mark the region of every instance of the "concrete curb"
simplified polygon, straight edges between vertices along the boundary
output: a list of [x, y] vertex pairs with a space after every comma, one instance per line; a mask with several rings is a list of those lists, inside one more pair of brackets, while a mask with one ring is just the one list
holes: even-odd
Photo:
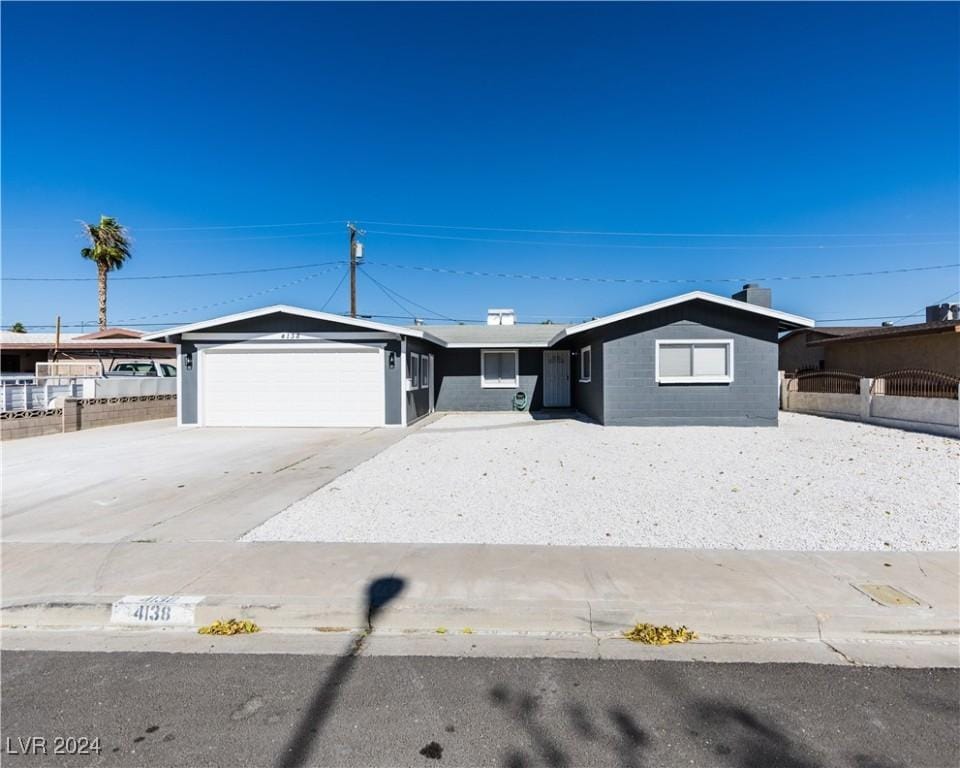
[[[376, 629], [383, 633], [471, 633], [589, 636], [605, 639], [619, 638], [623, 630], [638, 622], [689, 626], [704, 640], [716, 642], [935, 642], [960, 644], [960, 619], [946, 619], [925, 609], [902, 609], [885, 621], [874, 615], [796, 613], [783, 606], [715, 606], [707, 604], [658, 605], [647, 608], [617, 601], [557, 600], [484, 600], [471, 602], [399, 598], [377, 618]], [[366, 607], [354, 601], [253, 595], [249, 596], [207, 596], [196, 606], [193, 623], [180, 626], [195, 629], [219, 618], [249, 619], [269, 631], [350, 632], [368, 629]], [[8, 599], [0, 607], [0, 626], [7, 628], [62, 628], [89, 629], [130, 625], [112, 622], [112, 607], [123, 595], [63, 596], [34, 599]], [[162, 625], [144, 625], [145, 629], [162, 628]]]

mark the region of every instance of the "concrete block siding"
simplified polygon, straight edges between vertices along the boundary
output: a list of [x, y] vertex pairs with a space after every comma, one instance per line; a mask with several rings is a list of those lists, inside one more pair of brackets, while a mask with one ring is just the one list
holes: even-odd
[[[777, 388], [777, 325], [775, 320], [753, 316], [734, 310], [692, 302], [611, 326], [603, 343], [603, 423], [610, 425], [685, 425], [776, 426], [778, 411]], [[661, 339], [701, 339], [733, 339], [734, 381], [728, 384], [658, 384], [655, 377], [656, 340]]]
[[483, 388], [480, 381], [481, 375], [480, 349], [446, 349], [436, 356], [437, 381], [436, 409], [443, 411], [512, 411], [514, 395], [518, 392], [523, 391], [528, 399], [528, 410], [539, 410], [542, 406], [543, 349], [519, 349], [519, 386], [515, 388]]

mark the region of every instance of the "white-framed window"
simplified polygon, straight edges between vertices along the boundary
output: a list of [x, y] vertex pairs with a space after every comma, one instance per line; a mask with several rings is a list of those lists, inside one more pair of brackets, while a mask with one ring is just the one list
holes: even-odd
[[415, 353], [407, 353], [407, 386], [408, 390], [414, 390], [419, 388], [420, 372], [420, 356]]
[[708, 383], [731, 383], [734, 379], [734, 345], [732, 339], [665, 339], [656, 341], [655, 364], [655, 373], [656, 381], [661, 384]]
[[518, 362], [518, 350], [481, 350], [481, 388], [515, 388], [519, 386]]
[[579, 381], [582, 383], [587, 383], [591, 381], [592, 373], [592, 346], [582, 347], [580, 354], [580, 370]]
[[420, 388], [425, 389], [429, 388], [430, 377], [431, 373], [430, 366], [430, 359], [429, 355], [424, 354], [420, 356]]

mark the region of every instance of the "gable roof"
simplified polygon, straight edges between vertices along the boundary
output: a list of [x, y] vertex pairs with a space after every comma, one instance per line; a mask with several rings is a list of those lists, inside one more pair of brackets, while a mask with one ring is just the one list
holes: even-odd
[[546, 348], [559, 329], [566, 327], [558, 324], [530, 324], [496, 325], [476, 324], [478, 325], [443, 325], [419, 326], [441, 341], [445, 347], [460, 348], [483, 347], [490, 348], [505, 347], [518, 348], [527, 347]]
[[812, 345], [833, 344], [840, 342], [845, 342], [875, 340], [894, 337], [902, 337], [937, 333], [960, 332], [960, 320], [947, 320], [945, 321], [937, 321], [900, 326], [884, 326], [874, 327], [857, 332], [831, 338], [818, 339], [808, 342]]
[[383, 323], [282, 304], [277, 304], [256, 309], [159, 331], [143, 337], [144, 340], [152, 340], [197, 331], [216, 326], [276, 313], [281, 313], [338, 323], [364, 329], [410, 336], [440, 343], [438, 339], [432, 338], [430, 334], [417, 329]]
[[[140, 337], [95, 338], [73, 333], [60, 333], [59, 348], [63, 351], [98, 350], [143, 349], [148, 350], [173, 349], [172, 345], [146, 340]], [[0, 345], [5, 350], [31, 350], [54, 349], [57, 342], [55, 333], [39, 333], [35, 332], [19, 333], [7, 331], [0, 331]]]
[[674, 297], [603, 317], [580, 324], [567, 327], [556, 334], [551, 340], [551, 344], [572, 335], [694, 300], [700, 300], [735, 309], [777, 319], [779, 330], [787, 330], [804, 327], [814, 327], [815, 321], [811, 319], [702, 291], [693, 291]]
[[444, 347], [454, 348], [487, 347], [533, 347], [546, 348], [571, 335], [672, 306], [695, 300], [701, 300], [778, 320], [778, 329], [783, 330], [814, 326], [814, 320], [701, 291], [695, 291], [575, 325], [480, 325], [472, 326], [450, 325], [418, 326], [399, 326], [282, 304], [278, 304], [155, 332], [142, 337], [142, 341], [152, 341], [275, 313], [282, 313], [343, 324], [354, 327], [423, 339]]
[[88, 340], [103, 339], [130, 338], [140, 339], [143, 335], [142, 332], [121, 327], [109, 327], [102, 330], [86, 334], [79, 335], [74, 338], [79, 339]]

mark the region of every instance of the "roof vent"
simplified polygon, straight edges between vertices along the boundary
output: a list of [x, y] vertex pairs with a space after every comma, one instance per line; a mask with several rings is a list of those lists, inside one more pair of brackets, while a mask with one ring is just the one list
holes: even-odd
[[487, 312], [487, 325], [512, 325], [516, 324], [516, 314], [514, 309], [500, 308], [490, 308]]
[[772, 307], [772, 302], [771, 289], [761, 287], [757, 284], [753, 283], [748, 283], [744, 285], [742, 290], [732, 295], [732, 299], [768, 308]]

